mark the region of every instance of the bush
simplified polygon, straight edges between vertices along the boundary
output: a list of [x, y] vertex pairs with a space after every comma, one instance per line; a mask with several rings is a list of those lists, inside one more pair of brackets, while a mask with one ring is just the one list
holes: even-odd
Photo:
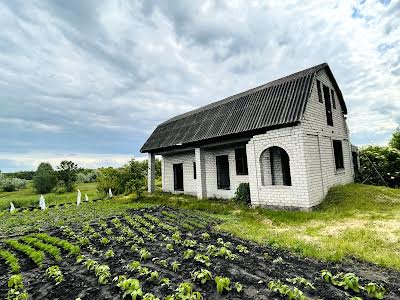
[[72, 192], [74, 190], [74, 186], [77, 181], [77, 173], [78, 169], [77, 164], [71, 161], [62, 161], [58, 167], [57, 168], [58, 170], [57, 175], [58, 179], [64, 183], [66, 191], [68, 192]]
[[33, 185], [38, 194], [43, 194], [49, 193], [56, 187], [57, 183], [57, 177], [52, 167], [49, 163], [41, 163], [38, 167], [38, 168], [33, 179]]
[[240, 183], [236, 191], [235, 196], [235, 200], [242, 203], [249, 204], [251, 203], [250, 196], [250, 190], [249, 183]]
[[77, 175], [77, 180], [78, 182], [87, 183], [96, 182], [97, 178], [98, 175], [96, 171], [92, 170], [91, 170], [87, 172], [79, 172]]
[[146, 173], [147, 164], [133, 159], [122, 168], [117, 169], [111, 168], [113, 167], [99, 169], [99, 174], [97, 178], [98, 185], [97, 188], [101, 193], [106, 194], [110, 187], [114, 195], [122, 194], [126, 193], [127, 194], [135, 192], [139, 198], [143, 191], [145, 185]]
[[0, 190], [6, 192], [10, 192], [25, 188], [26, 188], [27, 184], [27, 182], [26, 180], [13, 177], [8, 177], [2, 174], [0, 174]]
[[360, 168], [358, 176], [358, 181], [368, 184], [375, 185], [387, 185], [391, 187], [400, 187], [400, 150], [391, 147], [373, 146], [368, 146], [359, 150]]

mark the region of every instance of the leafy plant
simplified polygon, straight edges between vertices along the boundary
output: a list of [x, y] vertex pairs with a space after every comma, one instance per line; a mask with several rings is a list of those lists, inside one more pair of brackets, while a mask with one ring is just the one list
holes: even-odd
[[364, 288], [368, 295], [372, 297], [373, 298], [379, 299], [383, 299], [386, 291], [384, 287], [381, 285], [371, 282], [370, 282]]
[[196, 240], [193, 240], [187, 239], [183, 241], [183, 245], [186, 247], [193, 247], [197, 245], [197, 244]]
[[150, 278], [148, 278], [152, 281], [154, 281], [158, 280], [159, 276], [159, 275], [158, 271], [152, 271], [150, 274]]
[[149, 259], [151, 257], [151, 253], [145, 248], [142, 248], [139, 252], [140, 257], [140, 261]]
[[168, 244], [167, 243], [166, 248], [168, 251], [173, 252], [174, 250], [173, 244]]
[[212, 276], [211, 272], [205, 269], [200, 269], [202, 270], [198, 270], [192, 273], [192, 277], [194, 281], [199, 281], [202, 283], [200, 284], [205, 284], [207, 281], [212, 280]]
[[54, 245], [63, 249], [69, 252], [70, 255], [77, 256], [80, 252], [80, 247], [72, 244], [69, 242], [65, 240], [60, 239], [56, 237], [53, 237], [43, 233], [39, 233], [41, 234], [37, 234], [33, 235], [33, 236], [42, 240], [47, 243]]
[[241, 293], [243, 289], [243, 285], [241, 283], [237, 282], [235, 282], [235, 288], [238, 293]]
[[235, 200], [242, 203], [246, 204], [250, 204], [250, 188], [249, 183], [240, 183], [235, 193]]
[[304, 295], [302, 291], [295, 287], [292, 289], [288, 286], [284, 284], [282, 284], [280, 280], [276, 280], [278, 281], [271, 281], [268, 283], [268, 287], [271, 291], [276, 292], [283, 296], [287, 296], [289, 300], [293, 299], [298, 300], [306, 300], [306, 298]]
[[95, 268], [95, 274], [98, 279], [98, 283], [101, 285], [103, 285], [107, 284], [109, 279], [111, 276], [110, 270], [109, 266], [105, 265], [99, 265], [97, 264]]
[[110, 243], [110, 240], [108, 238], [104, 237], [103, 237], [100, 242], [101, 242], [102, 245], [106, 245]]
[[200, 292], [194, 291], [193, 290], [193, 284], [189, 282], [182, 282], [184, 283], [180, 283], [176, 290], [176, 293], [172, 296], [168, 296], [167, 295], [166, 300], [170, 299], [171, 300], [202, 300], [203, 298]]
[[205, 232], [201, 234], [201, 238], [204, 240], [209, 240], [210, 238], [210, 234], [206, 232]]
[[195, 254], [194, 250], [190, 249], [188, 249], [184, 251], [183, 258], [185, 259], [189, 259], [195, 255]]
[[321, 270], [321, 275], [325, 282], [331, 283], [336, 286], [342, 287], [346, 290], [352, 290], [357, 293], [360, 292], [359, 278], [354, 274], [352, 273], [339, 273], [333, 276], [328, 270]]
[[202, 263], [206, 266], [209, 267], [211, 264], [210, 258], [206, 255], [202, 254], [198, 253], [200, 254], [196, 254], [194, 258], [195, 261]]
[[47, 253], [51, 256], [57, 261], [60, 261], [61, 259], [61, 251], [56, 247], [50, 244], [46, 244], [36, 238], [27, 236], [22, 238], [22, 240], [26, 243], [35, 247]]
[[230, 279], [226, 277], [217, 276], [216, 278], [215, 276], [215, 282], [217, 286], [217, 292], [222, 295], [223, 292], [225, 291], [229, 291], [231, 290], [230, 285]]
[[181, 265], [181, 264], [176, 261], [175, 261], [173, 262], [172, 262], [171, 266], [173, 271], [176, 272], [178, 271]]
[[137, 279], [132, 278], [128, 278], [124, 275], [120, 275], [122, 276], [115, 277], [113, 281], [117, 281], [117, 287], [118, 287], [124, 292], [123, 297], [124, 298], [129, 295], [130, 296], [132, 300], [136, 300], [137, 298], [141, 298], [143, 295], [139, 280]]
[[160, 298], [156, 297], [154, 294], [150, 293], [146, 293], [143, 297], [143, 300], [160, 300]]
[[27, 300], [28, 298], [28, 293], [24, 290], [24, 286], [22, 277], [20, 274], [16, 274], [11, 276], [8, 281], [8, 286], [9, 290], [7, 296], [7, 300]]
[[141, 267], [141, 263], [138, 261], [133, 261], [128, 265], [128, 269], [134, 271], [138, 271]]
[[300, 284], [307, 288], [311, 288], [309, 289], [315, 290], [315, 288], [313, 284], [309, 281], [306, 279], [302, 277], [294, 277], [296, 278], [286, 279], [286, 280], [291, 283], [294, 284]]
[[115, 256], [115, 254], [113, 250], [111, 249], [107, 250], [104, 254], [105, 257], [107, 258], [111, 258]]
[[161, 285], [164, 285], [169, 287], [170, 285], [170, 279], [166, 277], [163, 277], [160, 281]]
[[60, 284], [64, 279], [63, 275], [59, 267], [60, 266], [54, 265], [56, 266], [52, 266], [48, 268], [47, 267], [45, 274], [46, 274], [48, 278], [53, 279], [56, 283], [56, 285]]
[[236, 249], [241, 253], [248, 254], [246, 253], [250, 253], [249, 252], [246, 246], [240, 245], [241, 244], [237, 245]]

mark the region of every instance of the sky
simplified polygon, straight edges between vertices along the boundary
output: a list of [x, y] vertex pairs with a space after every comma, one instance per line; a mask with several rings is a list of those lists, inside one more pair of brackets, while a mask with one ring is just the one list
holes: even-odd
[[329, 64], [344, 96], [348, 109], [347, 117], [352, 143], [356, 145], [385, 144], [400, 123], [400, 1], [299, 0], [237, 1], [162, 1], [148, 0], [138, 1], [56, 0], [50, 1], [0, 0], [0, 171], [7, 172], [19, 170], [35, 170], [41, 161], [47, 161], [56, 166], [61, 160], [71, 159], [83, 167], [120, 166], [131, 158], [144, 158], [139, 150], [156, 126], [168, 118], [323, 62]]

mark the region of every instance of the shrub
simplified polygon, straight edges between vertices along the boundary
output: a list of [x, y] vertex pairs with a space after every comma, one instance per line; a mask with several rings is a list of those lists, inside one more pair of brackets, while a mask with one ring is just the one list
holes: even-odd
[[0, 174], [0, 190], [7, 192], [10, 192], [25, 188], [26, 188], [27, 184], [27, 181], [23, 179], [21, 179], [14, 177], [8, 177], [2, 174]]
[[360, 168], [358, 176], [358, 181], [368, 184], [377, 185], [387, 185], [391, 187], [400, 187], [400, 150], [391, 147], [373, 146], [368, 146], [361, 149], [359, 153], [360, 163]]
[[81, 171], [78, 173], [77, 174], [77, 180], [78, 182], [87, 183], [96, 182], [98, 174], [96, 171], [92, 170], [84, 170], [86, 171]]
[[246, 204], [250, 204], [250, 190], [249, 183], [240, 183], [236, 191], [235, 196], [235, 200]]
[[74, 190], [74, 186], [77, 180], [77, 170], [78, 172], [77, 164], [71, 161], [62, 161], [58, 167], [57, 168], [58, 170], [57, 175], [58, 179], [64, 183], [66, 191], [68, 192], [72, 192]]
[[41, 163], [38, 167], [38, 168], [33, 179], [33, 185], [38, 194], [43, 194], [50, 193], [55, 187], [57, 184], [57, 178], [55, 173], [52, 167], [49, 163]]

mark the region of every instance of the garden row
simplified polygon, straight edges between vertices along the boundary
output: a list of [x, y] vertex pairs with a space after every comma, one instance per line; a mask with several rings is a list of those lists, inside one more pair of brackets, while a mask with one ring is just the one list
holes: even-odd
[[99, 299], [122, 298], [131, 299], [327, 299], [396, 299], [399, 295], [398, 272], [390, 271], [384, 280], [355, 276], [355, 267], [321, 262], [299, 257], [272, 247], [262, 247], [213, 231], [212, 226], [216, 221], [204, 213], [163, 208], [136, 209], [112, 218], [96, 220], [86, 224], [60, 228], [47, 233], [39, 233], [12, 240], [5, 240], [0, 245], [0, 281], [8, 284], [0, 284], [0, 297], [11, 299], [27, 299], [27, 294], [34, 299], [92, 299], [94, 295]]

